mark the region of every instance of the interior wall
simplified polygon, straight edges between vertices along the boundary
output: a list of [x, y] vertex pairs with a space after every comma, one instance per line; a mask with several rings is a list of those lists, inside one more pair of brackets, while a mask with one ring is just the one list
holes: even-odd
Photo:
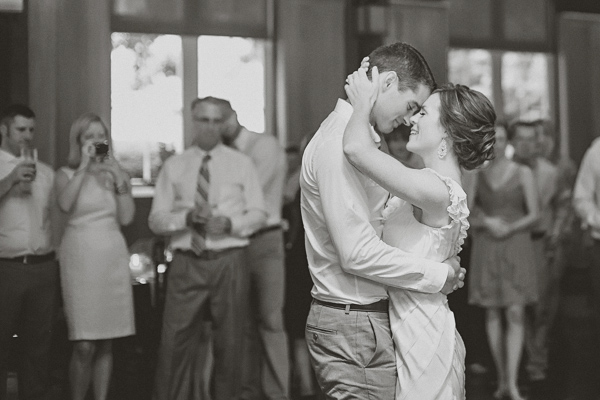
[[0, 110], [12, 103], [28, 104], [28, 83], [29, 79], [28, 72], [28, 38], [27, 19], [25, 13], [18, 13], [0, 12]]
[[427, 61], [438, 83], [448, 82], [448, 66], [447, 53], [449, 45], [449, 5], [447, 1], [435, 2], [405, 2], [399, 1], [390, 5], [390, 23], [389, 32], [384, 40], [386, 44], [400, 41], [408, 43], [420, 51]]
[[559, 17], [558, 42], [559, 69], [561, 113], [561, 125], [563, 136], [567, 141], [567, 148], [569, 156], [579, 165], [584, 153], [594, 138], [600, 136], [600, 15], [594, 14], [572, 13], [562, 13]]
[[276, 47], [278, 67], [278, 115], [279, 133], [287, 138], [287, 144], [298, 144], [305, 135], [315, 132], [321, 123], [334, 108], [337, 99], [345, 96], [343, 88], [345, 77], [345, 25], [344, 21], [346, 0], [277, 0]]
[[36, 137], [40, 158], [52, 164], [55, 168], [66, 164], [68, 152], [68, 137], [71, 124], [80, 115], [87, 112], [97, 113], [110, 127], [110, 0], [37, 0], [29, 2], [28, 18], [29, 26], [29, 50], [30, 104], [38, 115], [38, 132], [43, 132]]
[[29, 70], [30, 82], [29, 90], [30, 94], [30, 105], [36, 113], [36, 127], [35, 144], [38, 149], [38, 157], [56, 168], [58, 167], [57, 120], [58, 99], [57, 94], [57, 15], [58, 5], [56, 1], [50, 0], [39, 0], [30, 2], [28, 9], [29, 37], [29, 54], [30, 66]]

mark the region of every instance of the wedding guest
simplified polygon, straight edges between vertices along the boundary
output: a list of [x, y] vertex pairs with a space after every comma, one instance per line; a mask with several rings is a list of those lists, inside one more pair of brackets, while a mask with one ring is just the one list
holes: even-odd
[[283, 310], [285, 303], [285, 271], [283, 235], [281, 213], [282, 209], [283, 191], [287, 167], [284, 150], [273, 134], [252, 132], [240, 123], [236, 112], [228, 101], [222, 101], [222, 107], [226, 120], [222, 134], [224, 142], [251, 158], [256, 169], [263, 194], [268, 215], [266, 225], [251, 235], [247, 251], [248, 269], [250, 280], [250, 302], [251, 308], [246, 335], [244, 383], [244, 397], [251, 399], [263, 396], [270, 400], [287, 400], [290, 394], [289, 379], [290, 364], [289, 359], [288, 339], [285, 331]]
[[26, 105], [11, 105], [0, 113], [0, 309], [0, 399], [5, 399], [7, 391], [7, 364], [10, 352], [15, 346], [14, 334], [18, 334], [21, 350], [17, 357], [21, 362], [17, 371], [20, 397], [25, 400], [45, 398], [49, 391], [49, 379], [51, 342], [59, 296], [58, 266], [55, 255], [56, 235], [53, 235], [57, 220], [54, 186], [55, 174], [51, 167], [40, 161], [19, 158], [22, 148], [31, 146], [35, 135], [36, 121], [34, 112]]
[[596, 330], [596, 334], [600, 333], [600, 138], [596, 138], [587, 150], [582, 160], [575, 184], [573, 199], [573, 204], [578, 215], [581, 219], [582, 228], [589, 244], [588, 253], [591, 260], [590, 277], [592, 292], [592, 310]]
[[[508, 133], [500, 126], [496, 126], [495, 158], [486, 169], [478, 173], [471, 221], [472, 239], [472, 249], [469, 275], [469, 303], [486, 308], [486, 328], [489, 345], [496, 368], [497, 386], [494, 397], [498, 399], [508, 395], [512, 400], [523, 400], [517, 384], [519, 368], [525, 335], [525, 306], [535, 303], [538, 299], [535, 253], [530, 232], [538, 217], [538, 198], [535, 180], [530, 169], [507, 158], [505, 152], [508, 141]], [[506, 330], [503, 326], [503, 316], [506, 321]]]
[[[248, 267], [245, 251], [249, 243], [249, 236], [264, 226], [267, 217], [263, 196], [254, 165], [249, 157], [222, 144], [222, 132], [225, 116], [221, 107], [222, 99], [207, 97], [192, 101], [191, 107], [195, 137], [193, 145], [180, 154], [168, 158], [161, 169], [156, 184], [156, 189], [149, 218], [149, 227], [154, 233], [169, 237], [169, 247], [173, 252], [173, 259], [170, 263], [155, 384], [154, 400], [186, 400], [191, 397], [198, 373], [197, 363], [203, 359], [199, 353], [208, 349], [206, 341], [211, 338], [214, 355], [213, 378], [214, 400], [228, 400], [241, 397], [243, 343], [245, 323], [248, 312]], [[199, 335], [206, 325], [206, 310], [210, 313], [212, 335]]]
[[69, 369], [71, 400], [84, 400], [91, 383], [95, 400], [107, 399], [111, 377], [113, 361], [112, 343], [114, 339], [135, 334], [133, 298], [129, 266], [129, 252], [120, 227], [132, 222], [135, 211], [128, 176], [109, 153], [109, 129], [98, 115], [87, 113], [77, 118], [72, 124], [70, 132], [68, 165], [59, 169], [56, 180], [56, 191], [60, 208], [66, 215], [66, 225], [60, 248], [60, 273], [69, 339], [74, 343]]
[[548, 364], [548, 334], [558, 303], [558, 280], [556, 274], [552, 271], [554, 246], [551, 236], [556, 218], [556, 208], [558, 193], [558, 177], [557, 168], [539, 153], [542, 147], [540, 128], [540, 123], [536, 121], [532, 122], [518, 121], [511, 126], [512, 141], [514, 148], [513, 160], [531, 169], [533, 174], [539, 201], [539, 220], [532, 226], [531, 237], [533, 242], [537, 269], [538, 301], [530, 307], [526, 320], [526, 338], [525, 345], [528, 357], [526, 368], [531, 381], [542, 381], [546, 379]]

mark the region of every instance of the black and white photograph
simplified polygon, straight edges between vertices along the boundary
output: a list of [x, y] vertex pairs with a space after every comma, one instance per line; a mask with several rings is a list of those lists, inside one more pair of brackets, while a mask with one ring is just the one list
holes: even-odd
[[0, 0], [0, 400], [600, 400], [600, 0]]

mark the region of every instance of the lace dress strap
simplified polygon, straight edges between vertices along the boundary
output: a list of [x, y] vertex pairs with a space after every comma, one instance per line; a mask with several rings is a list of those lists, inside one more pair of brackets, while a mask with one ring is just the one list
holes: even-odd
[[448, 177], [440, 175], [439, 173], [432, 169], [426, 168], [441, 179], [446, 185], [448, 189], [450, 201], [450, 205], [446, 208], [450, 217], [455, 224], [459, 224], [460, 228], [459, 235], [455, 244], [456, 255], [461, 251], [464, 241], [467, 236], [467, 232], [470, 226], [468, 219], [470, 212], [467, 203], [467, 195], [459, 184], [454, 180]]

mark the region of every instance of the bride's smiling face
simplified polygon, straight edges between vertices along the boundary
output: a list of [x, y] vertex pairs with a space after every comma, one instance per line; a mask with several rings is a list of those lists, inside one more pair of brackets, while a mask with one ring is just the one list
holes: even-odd
[[440, 122], [440, 97], [438, 93], [434, 93], [425, 101], [420, 111], [410, 119], [412, 126], [409, 139], [406, 148], [410, 151], [423, 157], [432, 154], [436, 154], [442, 139], [448, 137], [444, 129]]

